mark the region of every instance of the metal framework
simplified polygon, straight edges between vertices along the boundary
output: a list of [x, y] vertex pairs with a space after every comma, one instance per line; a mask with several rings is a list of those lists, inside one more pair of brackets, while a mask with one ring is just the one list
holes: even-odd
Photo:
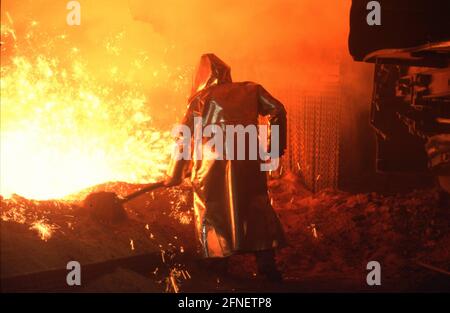
[[287, 90], [280, 93], [288, 111], [288, 146], [284, 164], [290, 171], [299, 175], [307, 188], [314, 192], [327, 188], [337, 188], [338, 180], [341, 101], [339, 84], [328, 84], [324, 89], [313, 92], [305, 92], [297, 89]]

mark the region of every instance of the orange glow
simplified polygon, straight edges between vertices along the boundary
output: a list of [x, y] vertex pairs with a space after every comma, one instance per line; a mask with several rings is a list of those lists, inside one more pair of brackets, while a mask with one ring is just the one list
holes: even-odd
[[[60, 58], [42, 53], [27, 57], [19, 52], [1, 70], [1, 195], [6, 196], [16, 193], [29, 198], [38, 199], [60, 198], [90, 186], [109, 181], [145, 182], [154, 181], [163, 175], [170, 148], [170, 133], [155, 130], [151, 123], [153, 118], [146, 112], [146, 96], [134, 86], [115, 90], [109, 85], [100, 83], [91, 76], [83, 59], [76, 49], [72, 49], [69, 57], [72, 61], [64, 65]], [[8, 40], [13, 32], [11, 26], [2, 26], [2, 39]]]
[[347, 54], [346, 39], [348, 28], [347, 21], [350, 1], [287, 0], [282, 3], [274, 0], [262, 0], [257, 3], [233, 0], [221, 3], [201, 0], [183, 1], [148, 1], [144, 0], [114, 1], [107, 0], [89, 1], [81, 0], [81, 26], [67, 26], [65, 1], [37, 0], [1, 1], [1, 153], [0, 157], [1, 173], [0, 192], [4, 197], [16, 193], [27, 198], [40, 199], [61, 198], [97, 184], [113, 181], [124, 181], [132, 183], [146, 183], [159, 179], [163, 174], [170, 148], [170, 129], [182, 116], [191, 87], [192, 73], [200, 55], [209, 52], [216, 53], [231, 66], [233, 79], [238, 81], [251, 80], [262, 84], [276, 96], [281, 88], [301, 86], [306, 89], [327, 79], [338, 58]]

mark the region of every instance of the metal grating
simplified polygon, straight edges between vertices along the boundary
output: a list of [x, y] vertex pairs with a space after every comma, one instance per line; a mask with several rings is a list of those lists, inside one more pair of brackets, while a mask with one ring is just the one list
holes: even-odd
[[340, 116], [341, 107], [339, 87], [336, 83], [328, 86], [323, 90], [316, 92], [304, 92], [297, 90], [286, 90], [285, 92], [279, 93], [288, 111], [288, 144], [287, 153], [284, 162], [284, 166], [290, 169], [292, 173], [297, 173], [301, 178], [307, 188], [314, 192], [327, 188], [337, 188], [338, 183]]

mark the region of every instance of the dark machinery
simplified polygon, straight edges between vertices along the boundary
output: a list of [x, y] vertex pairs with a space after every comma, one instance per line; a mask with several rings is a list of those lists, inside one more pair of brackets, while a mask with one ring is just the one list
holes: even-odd
[[423, 0], [376, 1], [380, 4], [381, 25], [369, 25], [366, 18], [369, 13], [368, 0], [353, 0], [350, 16], [349, 50], [355, 61], [375, 63], [374, 85], [371, 112], [371, 123], [377, 134], [377, 146], [376, 167], [378, 171], [387, 173], [398, 172], [417, 172], [430, 169], [436, 176], [442, 188], [450, 193], [450, 17], [450, 1], [446, 0], [427, 1]]

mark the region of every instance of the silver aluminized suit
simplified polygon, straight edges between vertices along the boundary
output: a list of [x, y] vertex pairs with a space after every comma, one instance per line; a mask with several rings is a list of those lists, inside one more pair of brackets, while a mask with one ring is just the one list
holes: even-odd
[[[260, 170], [261, 159], [232, 160], [209, 158], [198, 160], [172, 160], [168, 170], [168, 176], [179, 181], [191, 173], [191, 182], [193, 187], [195, 220], [197, 237], [205, 257], [223, 257], [242, 252], [254, 252], [276, 248], [285, 245], [284, 232], [268, 197], [266, 172]], [[206, 54], [202, 56], [193, 87], [193, 94], [189, 101], [187, 111], [182, 122], [194, 132], [194, 117], [202, 117], [202, 127], [209, 125], [218, 125], [223, 128], [227, 125], [258, 125], [258, 116], [267, 116], [270, 125], [279, 125], [280, 133], [280, 154], [284, 152], [286, 145], [286, 112], [282, 104], [274, 98], [260, 85], [250, 82], [232, 82], [229, 67], [213, 54]], [[211, 138], [202, 138], [203, 144]]]

